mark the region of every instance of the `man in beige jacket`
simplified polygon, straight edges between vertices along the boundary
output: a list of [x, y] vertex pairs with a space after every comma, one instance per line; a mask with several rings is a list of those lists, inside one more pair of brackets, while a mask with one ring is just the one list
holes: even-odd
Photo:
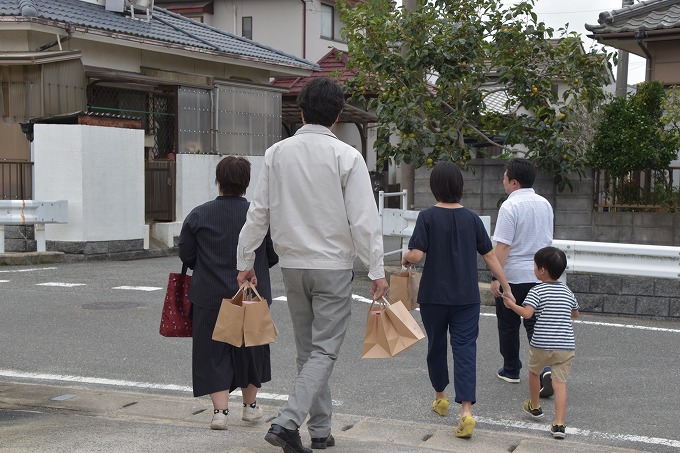
[[387, 288], [383, 265], [382, 230], [366, 165], [360, 152], [336, 138], [330, 129], [338, 120], [344, 104], [344, 96], [339, 85], [327, 78], [316, 78], [304, 86], [297, 99], [304, 125], [291, 137], [275, 144], [266, 151], [263, 166], [244, 226], [240, 234], [237, 254], [240, 284], [249, 279], [256, 284], [256, 276], [253, 271], [254, 253], [270, 228], [275, 250], [279, 256], [296, 343], [298, 375], [288, 401], [280, 410], [265, 438], [270, 444], [284, 448], [285, 452], [311, 452], [300, 443], [299, 428], [309, 414], [307, 425], [312, 441], [312, 448], [322, 449], [336, 444], [330, 432], [332, 410], [329, 380], [349, 323], [352, 297], [353, 263], [357, 255], [367, 268], [374, 298], [382, 298]]

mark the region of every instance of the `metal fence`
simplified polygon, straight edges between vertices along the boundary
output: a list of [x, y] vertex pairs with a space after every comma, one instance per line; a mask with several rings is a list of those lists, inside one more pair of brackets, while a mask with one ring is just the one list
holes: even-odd
[[680, 167], [669, 167], [668, 169], [659, 171], [651, 170], [632, 172], [623, 177], [613, 177], [603, 170], [595, 171], [593, 179], [594, 185], [594, 210], [604, 212], [680, 212]]
[[169, 154], [176, 152], [176, 118], [174, 105], [176, 97], [174, 92], [140, 91], [100, 85], [89, 85], [88, 90], [88, 109], [94, 112], [116, 113], [131, 117], [140, 119], [146, 136], [153, 141], [145, 144], [147, 151], [147, 158], [150, 154], [154, 158], [164, 158]]
[[33, 162], [1, 160], [0, 163], [0, 199], [7, 200], [30, 200], [33, 198], [32, 187], [32, 172]]

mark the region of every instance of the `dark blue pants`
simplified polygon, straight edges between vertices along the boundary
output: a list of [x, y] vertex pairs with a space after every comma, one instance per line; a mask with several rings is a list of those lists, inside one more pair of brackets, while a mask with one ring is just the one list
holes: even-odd
[[[513, 311], [505, 307], [502, 298], [495, 298], [500, 351], [504, 361], [503, 366], [506, 373], [518, 376], [522, 365], [520, 358], [520, 337], [519, 332], [522, 318]], [[516, 300], [517, 305], [522, 305], [525, 298], [531, 288], [538, 283], [522, 283], [520, 284], [510, 284], [512, 293]], [[536, 320], [535, 315], [531, 318], [523, 320], [526, 331], [529, 342], [532, 337]]]
[[480, 304], [456, 305], [421, 304], [420, 308], [421, 316], [428, 340], [428, 351], [427, 358], [428, 372], [433, 387], [436, 392], [443, 392], [449, 383], [448, 362], [448, 332], [453, 353], [455, 402], [471, 401], [474, 405], [476, 398], [476, 342], [479, 330]]

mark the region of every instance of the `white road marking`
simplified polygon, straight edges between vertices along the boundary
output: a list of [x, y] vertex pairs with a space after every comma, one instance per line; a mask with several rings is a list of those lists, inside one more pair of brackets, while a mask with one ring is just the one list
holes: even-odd
[[164, 288], [157, 287], [137, 286], [120, 286], [116, 287], [111, 288], [113, 289], [129, 290], [146, 291], [155, 291], [163, 289]]
[[[616, 327], [639, 330], [654, 331], [661, 332], [680, 333], [680, 329], [675, 329], [655, 327], [638, 325], [633, 324], [611, 323], [594, 321], [578, 320], [573, 320], [573, 323], [578, 324], [611, 327]], [[481, 316], [496, 317], [495, 313], [481, 313]]]
[[36, 284], [36, 286], [44, 286], [63, 287], [69, 287], [86, 286], [86, 284], [82, 283], [74, 283], [54, 282], [48, 282], [44, 283]]
[[0, 270], [0, 273], [5, 273], [24, 272], [28, 272], [44, 270], [51, 270], [58, 269], [55, 267], [48, 267], [46, 268], [42, 268], [22, 269]]
[[[587, 325], [611, 327], [616, 327], [639, 330], [676, 333], [680, 333], [680, 329], [676, 329], [656, 327], [637, 325], [633, 324], [611, 323], [594, 321], [578, 320], [573, 320], [574, 323]], [[372, 299], [353, 294], [352, 297], [355, 301], [361, 302], [369, 304], [373, 302]], [[480, 316], [487, 317], [496, 317], [496, 313], [481, 313]], [[286, 301], [287, 299], [284, 295], [273, 299], [274, 300]], [[415, 309], [419, 311], [419, 308]]]
[[[0, 377], [27, 379], [28, 380], [49, 381], [66, 382], [86, 384], [94, 384], [121, 387], [143, 389], [163, 390], [176, 391], [188, 393], [193, 393], [193, 388], [190, 386], [184, 386], [172, 384], [160, 384], [144, 382], [139, 382], [92, 377], [23, 372], [12, 370], [4, 370], [0, 369]], [[257, 397], [260, 399], [284, 401], [288, 400], [289, 395], [276, 394], [264, 392], [258, 392]], [[343, 402], [334, 399], [331, 403], [335, 406], [342, 406]], [[241, 391], [237, 390], [229, 394], [232, 396], [241, 396]]]
[[[565, 433], [578, 436], [620, 441], [634, 442], [675, 447], [680, 447], [680, 441], [672, 439], [624, 434], [613, 434], [575, 428], [567, 427]], [[534, 430], [548, 432], [549, 428], [546, 424], [500, 419], [499, 420], [475, 416], [477, 422], [485, 424], [516, 428], [528, 430]]]
[[5, 283], [10, 282], [10, 280], [0, 280], [0, 283]]

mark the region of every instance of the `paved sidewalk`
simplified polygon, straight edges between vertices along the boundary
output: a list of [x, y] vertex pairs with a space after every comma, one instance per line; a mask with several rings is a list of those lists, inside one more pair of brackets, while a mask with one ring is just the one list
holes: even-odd
[[[113, 390], [109, 388], [99, 388], [7, 382], [0, 381], [0, 452], [18, 452], [193, 452], [273, 453], [282, 451], [266, 443], [263, 437], [269, 427], [269, 421], [276, 415], [277, 407], [262, 405], [266, 415], [259, 424], [240, 421], [240, 398], [232, 398], [229, 431], [211, 431], [208, 426], [213, 413], [208, 399]], [[451, 428], [440, 425], [384, 419], [335, 413], [332, 431], [337, 444], [329, 453], [368, 452], [382, 453], [449, 452], [493, 453], [564, 452], [635, 452], [599, 445], [552, 439], [547, 431], [535, 435], [507, 433], [476, 428], [472, 440], [456, 439]], [[309, 437], [304, 426], [301, 430], [303, 442], [309, 447]]]

